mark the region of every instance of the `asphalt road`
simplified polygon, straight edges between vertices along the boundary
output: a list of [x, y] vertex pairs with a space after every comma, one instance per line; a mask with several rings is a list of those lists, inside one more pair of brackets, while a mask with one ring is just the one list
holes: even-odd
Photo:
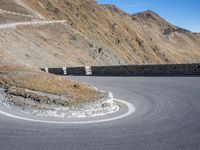
[[185, 77], [181, 78], [175, 77], [71, 77], [69, 78], [85, 81], [96, 86], [100, 89], [110, 91], [114, 94], [116, 98], [125, 100], [135, 105], [136, 109], [135, 113], [123, 119], [108, 122], [93, 124], [74, 125], [38, 123], [19, 120], [0, 115], [0, 150], [67, 150], [122, 150], [200, 150], [200, 77]]

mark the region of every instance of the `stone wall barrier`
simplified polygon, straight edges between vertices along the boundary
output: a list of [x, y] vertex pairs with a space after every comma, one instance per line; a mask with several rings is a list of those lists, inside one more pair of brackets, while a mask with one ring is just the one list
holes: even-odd
[[64, 73], [63, 68], [48, 68], [48, 72], [53, 74], [60, 75], [64, 75]]
[[175, 64], [155, 65], [136, 65], [116, 66], [97, 66], [87, 67], [89, 66], [83, 67], [73, 67], [69, 68], [65, 67], [61, 68], [44, 68], [40, 70], [59, 75], [79, 75], [86, 76], [84, 75], [101, 76], [200, 76], [200, 62], [199, 64], [195, 63], [197, 64]]
[[93, 77], [94, 76], [177, 76], [196, 75], [200, 75], [200, 64], [168, 64], [164, 65], [137, 65], [119, 66], [96, 66], [91, 68]]
[[86, 75], [86, 72], [85, 67], [70, 67], [72, 68], [67, 68], [67, 75], [79, 75], [77, 76], [82, 75]]

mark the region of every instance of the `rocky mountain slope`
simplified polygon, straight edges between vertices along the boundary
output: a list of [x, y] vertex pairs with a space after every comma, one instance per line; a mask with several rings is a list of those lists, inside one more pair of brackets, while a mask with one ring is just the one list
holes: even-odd
[[59, 20], [67, 20], [66, 23], [51, 25], [38, 25], [20, 26], [12, 29], [0, 30], [0, 54], [1, 62], [5, 62], [11, 60], [18, 63], [31, 65], [37, 67], [51, 67], [72, 66], [95, 65], [117, 65], [121, 64], [168, 63], [191, 63], [200, 61], [200, 37], [198, 33], [193, 33], [187, 30], [174, 26], [163, 19], [152, 11], [147, 11], [132, 15], [126, 13], [112, 5], [97, 5], [95, 0], [10, 0], [0, 0], [0, 9], [23, 13], [35, 16], [35, 18], [16, 16], [9, 14], [0, 13], [0, 23], [21, 21], [26, 20], [38, 20], [42, 19]]

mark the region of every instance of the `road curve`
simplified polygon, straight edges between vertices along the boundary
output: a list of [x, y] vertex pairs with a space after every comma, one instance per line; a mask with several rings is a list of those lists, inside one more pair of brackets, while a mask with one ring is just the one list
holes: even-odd
[[38, 19], [38, 17], [36, 16], [25, 14], [17, 12], [10, 11], [2, 9], [0, 9], [0, 14], [6, 14], [20, 16], [25, 17], [34, 18]]
[[0, 115], [0, 150], [54, 150], [54, 149], [61, 150], [84, 150], [139, 150], [196, 150], [200, 149], [200, 78], [198, 77], [134, 77], [70, 77], [68, 78], [84, 81], [94, 85], [100, 89], [112, 92], [115, 96], [117, 98], [125, 100], [130, 103], [134, 104], [136, 111], [128, 117], [110, 122], [77, 125], [55, 124], [39, 123], [19, 120]]
[[30, 15], [17, 12], [14, 12], [6, 10], [0, 9], [0, 14], [6, 14], [15, 15], [23, 17], [27, 17], [32, 18], [37, 20], [22, 22], [16, 22], [12, 23], [0, 24], [0, 29], [15, 28], [17, 26], [33, 25], [40, 25], [51, 24], [62, 23], [66, 23], [66, 20], [49, 20], [47, 19], [45, 20], [41, 18], [39, 18], [35, 16]]
[[0, 29], [15, 28], [17, 26], [33, 25], [40, 25], [51, 24], [62, 23], [66, 23], [66, 20], [40, 20], [42, 21], [37, 21], [23, 22], [8, 23], [6, 24], [0, 24]]

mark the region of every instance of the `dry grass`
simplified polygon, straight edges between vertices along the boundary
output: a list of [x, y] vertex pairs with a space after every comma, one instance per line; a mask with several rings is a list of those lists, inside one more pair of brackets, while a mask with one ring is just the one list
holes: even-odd
[[[110, 5], [97, 5], [91, 1], [81, 0], [66, 1], [60, 0], [26, 0], [22, 1], [27, 5], [33, 9], [29, 9], [27, 6], [29, 13], [33, 10], [48, 19], [63, 20], [67, 20], [67, 24], [60, 24], [25, 26], [19, 26], [15, 29], [3, 30], [0, 33], [0, 55], [6, 56], [1, 53], [5, 51], [18, 63], [25, 64], [27, 63], [33, 66], [44, 68], [45, 67], [83, 66], [98, 65], [140, 64], [147, 63], [156, 63], [160, 64], [167, 63], [191, 63], [200, 61], [200, 35], [186, 32], [174, 32], [168, 35], [164, 34], [167, 27], [177, 30], [177, 27], [170, 24], [152, 12], [148, 11], [139, 14], [129, 15]], [[15, 11], [19, 11], [24, 8], [18, 6], [14, 0], [1, 0], [0, 2], [1, 8]], [[17, 16], [7, 15], [3, 14], [2, 19], [8, 21], [27, 20]], [[99, 53], [99, 49], [103, 50]]]
[[[27, 68], [21, 66], [5, 65], [0, 65], [0, 84], [4, 86], [9, 89], [10, 88], [12, 88], [17, 89], [14, 94], [12, 91], [12, 94], [21, 96], [26, 97], [25, 95], [28, 93], [30, 96], [30, 92], [25, 92], [28, 90], [50, 94], [65, 96], [67, 98], [62, 100], [71, 105], [79, 103], [94, 101], [98, 98], [99, 98], [100, 93], [81, 83], [69, 80], [67, 80], [61, 77], [41, 72], [33, 69]], [[43, 100], [42, 97], [41, 100]], [[19, 91], [20, 88], [20, 93]], [[35, 92], [34, 93], [35, 96]]]
[[[24, 71], [32, 71], [34, 70], [27, 67], [19, 65], [4, 64], [0, 64], [0, 73], [7, 73], [11, 72]], [[34, 71], [36, 71], [35, 69]]]

